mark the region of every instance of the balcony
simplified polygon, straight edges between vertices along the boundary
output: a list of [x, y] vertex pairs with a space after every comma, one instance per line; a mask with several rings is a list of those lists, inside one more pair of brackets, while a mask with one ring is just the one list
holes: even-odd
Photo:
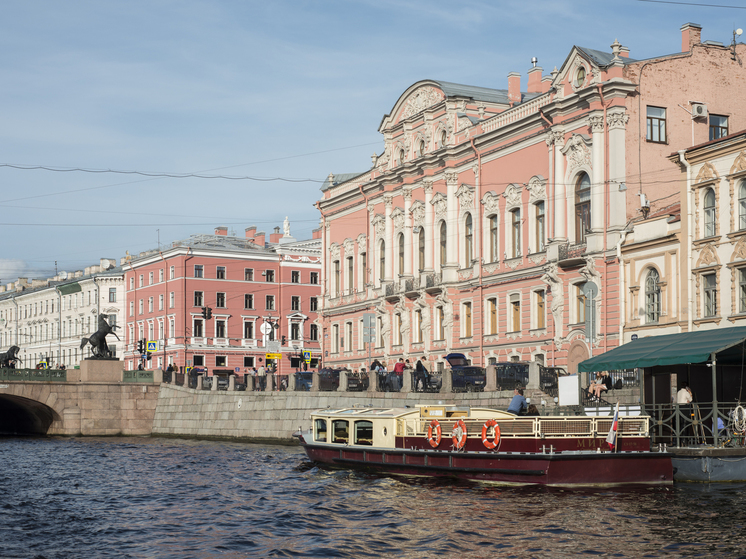
[[568, 243], [557, 245], [558, 253], [558, 264], [562, 267], [570, 267], [582, 264], [584, 263], [583, 255], [586, 253], [586, 244], [581, 244], [571, 245]]
[[442, 277], [440, 273], [422, 273], [419, 277], [419, 287], [422, 289], [434, 288], [439, 287], [442, 281]]

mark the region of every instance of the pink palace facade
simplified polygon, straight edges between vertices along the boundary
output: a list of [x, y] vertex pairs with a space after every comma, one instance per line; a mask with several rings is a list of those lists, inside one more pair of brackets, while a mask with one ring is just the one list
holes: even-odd
[[[701, 41], [701, 26], [686, 23], [681, 29], [681, 52], [642, 60], [631, 58], [629, 49], [614, 41], [609, 52], [574, 46], [559, 69], [543, 76], [541, 67], [531, 67], [523, 90], [519, 73], [509, 73], [507, 91], [428, 80], [417, 82], [401, 95], [379, 126], [386, 147], [366, 172], [327, 177], [320, 201], [324, 261], [322, 329], [326, 364], [359, 368], [375, 358], [388, 360], [425, 358], [436, 368], [450, 351], [463, 352], [477, 365], [510, 361], [535, 361], [575, 372], [580, 361], [619, 345], [625, 327], [620, 307], [620, 248], [632, 223], [679, 203], [679, 181], [658, 179], [671, 174], [668, 154], [708, 140], [708, 135], [746, 128], [746, 71], [737, 61], [746, 57], [746, 47]], [[374, 313], [376, 328], [373, 344], [363, 343], [363, 314]], [[596, 299], [586, 305], [584, 285], [595, 283]], [[593, 317], [595, 335], [585, 327]]]
[[[228, 236], [227, 227], [218, 227], [213, 235], [193, 235], [188, 240], [175, 242], [167, 248], [142, 253], [123, 262], [126, 322], [123, 330], [126, 345], [124, 358], [127, 369], [136, 369], [141, 356], [137, 349], [139, 340], [156, 341], [158, 348], [145, 363], [145, 369], [166, 368], [171, 363], [181, 370], [191, 366], [206, 369], [209, 375], [216, 371], [245, 373], [251, 366], [276, 365], [281, 375], [298, 369], [291, 367], [291, 359], [309, 351], [313, 358], [319, 358], [319, 328], [316, 322], [320, 296], [321, 239], [297, 241], [289, 235], [287, 223], [284, 236], [277, 227], [270, 237], [250, 226], [243, 237]], [[202, 307], [211, 307], [211, 317], [205, 320]], [[280, 346], [278, 353], [271, 349], [273, 340]]]

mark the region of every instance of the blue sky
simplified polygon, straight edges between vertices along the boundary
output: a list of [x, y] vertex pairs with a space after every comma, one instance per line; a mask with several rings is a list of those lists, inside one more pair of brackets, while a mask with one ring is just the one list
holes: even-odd
[[[98, 258], [116, 258], [225, 226], [240, 236], [250, 224], [269, 232], [288, 215], [295, 238], [308, 238], [319, 221], [314, 206], [322, 180], [330, 173], [366, 171], [372, 153], [382, 151], [383, 141], [376, 129], [406, 87], [428, 78], [506, 90], [508, 72], [519, 71], [524, 85], [534, 55], [546, 73], [562, 64], [574, 44], [607, 51], [614, 38], [630, 48], [633, 59], [680, 51], [680, 25], [690, 21], [703, 25], [703, 40], [730, 42], [735, 27], [746, 27], [746, 3], [726, 0], [716, 4], [742, 7], [733, 9], [628, 0], [606, 1], [527, 0], [523, 2], [411, 0], [284, 1], [148, 0], [107, 1], [7, 0], [0, 21], [0, 193], [2, 249], [0, 253], [0, 283], [8, 283], [20, 276], [45, 277], [56, 269], [72, 271], [98, 262]], [[292, 181], [158, 178], [127, 174], [18, 169], [7, 165], [174, 174], [199, 173], [261, 179], [281, 177]]]

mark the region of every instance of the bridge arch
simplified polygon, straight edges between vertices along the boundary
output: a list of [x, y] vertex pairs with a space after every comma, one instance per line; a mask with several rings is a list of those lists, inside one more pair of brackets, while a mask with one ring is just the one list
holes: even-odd
[[54, 421], [60, 421], [61, 417], [54, 409], [38, 401], [12, 394], [0, 394], [0, 435], [45, 435]]

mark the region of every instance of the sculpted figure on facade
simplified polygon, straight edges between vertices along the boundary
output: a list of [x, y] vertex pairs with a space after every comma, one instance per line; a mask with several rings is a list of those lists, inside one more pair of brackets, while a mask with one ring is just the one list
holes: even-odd
[[475, 188], [463, 183], [456, 193], [456, 197], [458, 198], [461, 210], [468, 210], [473, 208], [474, 193], [474, 189]]
[[583, 137], [574, 133], [563, 150], [567, 159], [569, 171], [582, 167], [591, 167], [591, 152], [586, 143]]
[[443, 100], [444, 96], [441, 91], [432, 86], [425, 86], [416, 90], [405, 102], [401, 113], [400, 120], [406, 119], [421, 112]]
[[545, 200], [546, 196], [546, 180], [540, 176], [534, 176], [528, 181], [527, 189], [529, 192], [529, 203], [533, 204], [539, 201]]
[[376, 239], [380, 239], [385, 237], [385, 220], [384, 216], [380, 214], [376, 214], [372, 221], [373, 226], [375, 231]]
[[[579, 273], [587, 282], [592, 281], [598, 289], [598, 292], [595, 299], [595, 320], [600, 320], [601, 316], [602, 300], [603, 302], [602, 288], [603, 284], [601, 280], [601, 275], [597, 270], [595, 266], [595, 258], [590, 256], [583, 257], [586, 263], [579, 271]], [[600, 343], [600, 338], [598, 338], [598, 342]]]
[[422, 338], [424, 345], [425, 352], [429, 352], [430, 348], [431, 311], [424, 292], [420, 292], [419, 296], [414, 302], [414, 309], [420, 312], [421, 320], [420, 328], [422, 333]]
[[433, 197], [431, 203], [435, 209], [436, 218], [441, 219], [445, 218], [447, 210], [447, 200], [445, 196], [441, 193], [436, 193]]
[[410, 212], [412, 216], [414, 226], [424, 226], [425, 218], [425, 205], [420, 201], [415, 201], [412, 206]]
[[399, 314], [401, 318], [401, 340], [405, 353], [408, 353], [410, 349], [410, 339], [411, 323], [408, 310], [406, 304], [406, 298], [401, 295], [394, 307], [394, 312]]
[[286, 216], [283, 223], [284, 237], [289, 237], [291, 236], [290, 231], [290, 226], [288, 216]]
[[563, 335], [563, 312], [564, 306], [563, 283], [559, 275], [559, 268], [557, 264], [553, 263], [544, 268], [544, 274], [541, 279], [551, 289], [552, 299], [550, 308], [554, 324], [555, 342], [560, 348]]
[[514, 183], [507, 186], [504, 196], [506, 199], [507, 208], [510, 209], [521, 206], [521, 195], [522, 187], [519, 185]]
[[484, 196], [481, 202], [485, 207], [485, 215], [488, 216], [494, 214], [499, 214], [499, 196], [493, 191], [488, 191]]
[[450, 352], [452, 345], [453, 311], [453, 303], [449, 300], [445, 291], [443, 291], [435, 298], [436, 306], [439, 306], [443, 308], [443, 328], [446, 340], [446, 349]]
[[387, 359], [390, 354], [391, 341], [390, 336], [391, 327], [388, 309], [385, 300], [381, 300], [380, 304], [375, 308], [376, 316], [380, 321], [381, 327], [380, 336], [384, 344], [384, 355]]

